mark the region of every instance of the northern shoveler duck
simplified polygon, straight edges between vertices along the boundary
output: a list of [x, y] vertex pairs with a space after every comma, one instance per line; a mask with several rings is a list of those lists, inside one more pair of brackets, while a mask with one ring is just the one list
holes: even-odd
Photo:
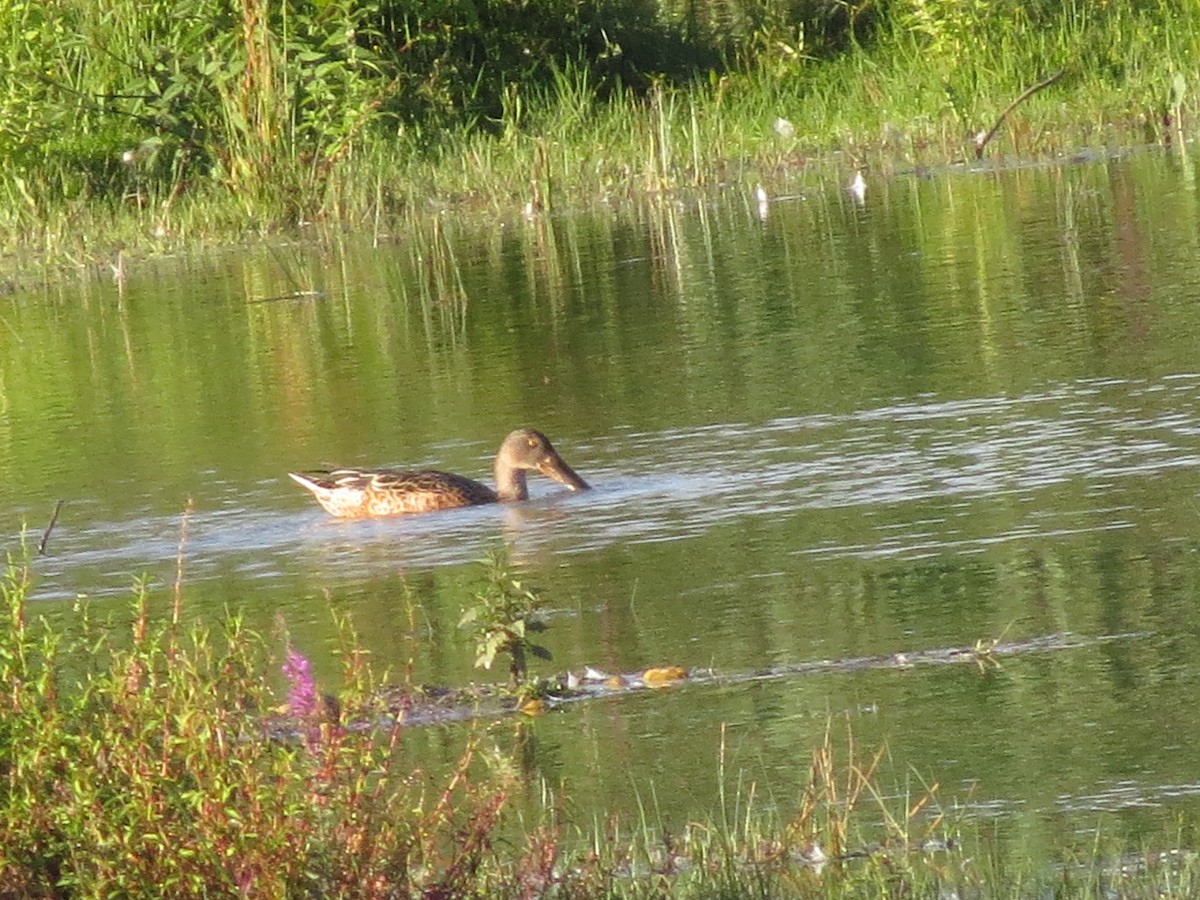
[[326, 511], [335, 516], [347, 518], [412, 514], [480, 504], [526, 500], [528, 496], [525, 471], [537, 471], [565, 485], [572, 491], [588, 490], [589, 486], [561, 457], [543, 434], [533, 429], [519, 429], [509, 434], [501, 445], [494, 462], [495, 490], [477, 481], [455, 474], [434, 470], [373, 470], [339, 469], [302, 474], [288, 473], [291, 478], [311, 492]]

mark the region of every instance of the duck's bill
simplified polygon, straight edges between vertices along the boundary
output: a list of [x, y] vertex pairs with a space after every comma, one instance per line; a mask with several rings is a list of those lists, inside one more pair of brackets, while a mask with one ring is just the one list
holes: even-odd
[[545, 458], [538, 464], [538, 472], [557, 481], [573, 491], [581, 491], [590, 490], [590, 485], [556, 454]]

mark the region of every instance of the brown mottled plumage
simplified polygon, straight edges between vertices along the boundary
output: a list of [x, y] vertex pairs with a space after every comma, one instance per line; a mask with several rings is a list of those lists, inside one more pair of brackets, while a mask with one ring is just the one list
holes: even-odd
[[288, 473], [290, 477], [311, 492], [326, 511], [337, 517], [360, 517], [414, 514], [443, 509], [505, 501], [516, 501], [528, 499], [525, 471], [537, 471], [558, 481], [574, 491], [589, 489], [589, 485], [562, 459], [544, 435], [532, 429], [520, 429], [509, 434], [500, 447], [494, 463], [495, 491], [481, 483], [459, 475], [435, 470], [408, 471], [339, 469], [305, 474]]

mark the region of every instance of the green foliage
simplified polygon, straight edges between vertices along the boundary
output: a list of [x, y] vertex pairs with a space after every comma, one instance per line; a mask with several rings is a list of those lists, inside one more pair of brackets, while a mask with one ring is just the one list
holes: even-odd
[[756, 0], [748, 3], [639, 0], [419, 0], [248, 0], [232, 6], [223, 0], [0, 1], [0, 157], [0, 234], [9, 235], [5, 253], [32, 245], [76, 262], [116, 243], [165, 245], [327, 221], [336, 226], [413, 224], [432, 201], [503, 210], [558, 208], [567, 200], [638, 196], [730, 181], [731, 172], [765, 180], [824, 150], [905, 152], [933, 146], [943, 159], [961, 154], [965, 136], [987, 128], [1019, 92], [1061, 67], [1068, 73], [1054, 88], [1022, 105], [1005, 125], [1011, 134], [1036, 135], [1041, 146], [1013, 145], [1018, 153], [1087, 142], [1098, 125], [1129, 124], [1155, 132], [1167, 119], [1179, 126], [1200, 53], [1197, 10], [1173, 0], [887, 0]]
[[0, 5], [0, 37], [5, 40], [10, 89], [0, 95], [0, 152], [56, 195], [120, 196], [127, 190], [131, 170], [156, 189], [160, 202], [183, 190], [189, 177], [214, 178], [233, 194], [268, 200], [288, 216], [317, 209], [331, 165], [344, 155], [392, 88], [372, 50], [369, 22], [379, 12], [373, 4], [342, 0], [320, 3], [272, 4], [264, 0], [248, 0], [234, 9], [220, 0], [156, 0], [146, 3], [123, 0], [104, 5], [76, 0], [44, 5], [10, 0]]
[[474, 594], [475, 603], [464, 610], [459, 623], [460, 627], [472, 626], [476, 645], [476, 667], [490, 669], [498, 656], [509, 656], [510, 687], [516, 689], [527, 681], [527, 657], [531, 655], [546, 660], [551, 658], [550, 651], [532, 640], [531, 635], [545, 632], [546, 624], [536, 616], [541, 605], [540, 593], [534, 588], [527, 586], [512, 573], [506, 551], [494, 550], [480, 563], [486, 567], [486, 584]]
[[[79, 628], [69, 633], [28, 621], [28, 576], [25, 567], [9, 564], [0, 612], [0, 742], [0, 896], [387, 896], [443, 886], [451, 892], [478, 861], [475, 849], [485, 842], [473, 829], [493, 827], [504, 800], [503, 791], [472, 792], [460, 769], [439, 797], [427, 801], [412, 764], [398, 758], [399, 727], [346, 729], [326, 717], [312, 723], [269, 716], [274, 705], [263, 675], [271, 659], [262, 641], [232, 620], [218, 637], [199, 626], [186, 630], [152, 621], [150, 596], [140, 587], [133, 602], [130, 630], [121, 634], [92, 624], [81, 607]], [[355, 664], [347, 664], [347, 682], [361, 682], [371, 677]]]
[[[417, 4], [372, 0], [251, 0], [232, 6], [222, 0], [115, 0], [110, 4], [71, 0], [53, 3], [0, 1], [0, 36], [7, 79], [0, 91], [0, 153], [28, 185], [28, 194], [49, 200], [86, 196], [166, 205], [198, 179], [217, 183], [243, 204], [248, 220], [264, 214], [287, 223], [320, 215], [328, 205], [331, 174], [365, 143], [409, 132], [417, 143], [450, 127], [473, 127], [500, 114], [503, 94], [514, 84], [549, 82], [556, 66], [579, 60], [602, 77], [639, 77], [662, 66], [692, 72], [696, 60], [675, 41], [675, 59], [663, 49], [674, 31], [646, 0], [594, 0], [588, 3], [428, 0]], [[634, 63], [627, 52], [634, 43], [644, 48]]]

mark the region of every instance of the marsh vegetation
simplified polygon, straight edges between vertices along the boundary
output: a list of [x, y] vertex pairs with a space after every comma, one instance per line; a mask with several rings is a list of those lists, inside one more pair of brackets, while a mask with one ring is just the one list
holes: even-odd
[[[123, 623], [93, 620], [84, 604], [69, 629], [53, 628], [30, 609], [28, 563], [9, 560], [0, 615], [0, 837], [0, 895], [30, 897], [125, 896], [554, 897], [746, 896], [777, 897], [929, 896], [948, 891], [986, 897], [1053, 893], [1057, 896], [1190, 896], [1200, 875], [1200, 861], [1172, 835], [1140, 856], [1121, 855], [1102, 840], [1054, 871], [1040, 871], [1006, 858], [956, 804], [943, 805], [938, 784], [894, 766], [885, 748], [861, 749], [848, 723], [832, 720], [799, 767], [808, 768], [793, 814], [782, 818], [763, 787], [726, 773], [723, 735], [713, 817], [677, 830], [646, 808], [640, 820], [599, 819], [589, 828], [571, 819], [558, 792], [543, 783], [536, 817], [518, 799], [534, 786], [521, 763], [526, 724], [472, 729], [450, 774], [433, 776], [405, 751], [401, 738], [411, 724], [404, 707], [381, 711], [379, 697], [394, 693], [362, 651], [350, 622], [341, 621], [343, 672], [333, 694], [323, 695], [306, 657], [292, 645], [282, 624], [273, 636], [257, 635], [233, 617], [218, 631], [181, 622], [182, 584], [169, 604], [139, 585]], [[502, 561], [489, 559], [477, 599], [514, 590]]]
[[631, 0], [528, 4], [392, 3], [387, 0], [239, 4], [73, 0], [57, 4], [9, 3], [0, 13], [7, 78], [0, 97], [0, 228], [9, 265], [36, 259], [87, 264], [125, 253], [145, 253], [325, 227], [388, 232], [454, 207], [508, 216], [725, 186], [783, 185], [794, 172], [838, 150], [837, 171], [847, 182], [856, 167], [938, 164], [971, 157], [973, 145], [1022, 91], [1061, 70], [1062, 79], [1012, 112], [990, 154], [1026, 157], [1090, 144], [1165, 140], [1184, 124], [1195, 90], [1197, 13], [1192, 4], [1160, 0], [1142, 3], [919, 0], [662, 4]]

